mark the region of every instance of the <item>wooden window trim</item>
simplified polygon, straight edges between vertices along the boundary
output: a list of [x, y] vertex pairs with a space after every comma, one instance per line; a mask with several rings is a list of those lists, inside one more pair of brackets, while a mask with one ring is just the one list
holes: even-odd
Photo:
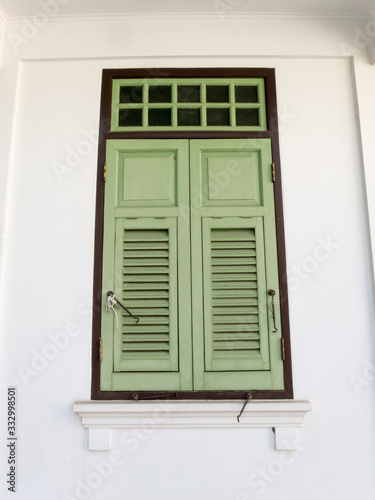
[[[275, 70], [271, 68], [168, 68], [157, 69], [149, 68], [147, 69], [103, 69], [100, 114], [96, 204], [95, 246], [94, 251], [93, 313], [92, 346], [92, 375], [91, 398], [95, 400], [124, 400], [135, 399], [134, 391], [100, 391], [100, 365], [99, 354], [101, 330], [102, 288], [103, 219], [104, 215], [104, 195], [103, 168], [105, 161], [106, 143], [107, 139], [158, 139], [179, 138], [183, 139], [224, 138], [250, 139], [271, 138], [273, 160], [276, 166], [277, 173], [274, 185], [275, 203], [276, 234], [278, 253], [281, 323], [283, 334], [285, 352], [284, 371], [284, 391], [251, 391], [253, 399], [293, 399], [291, 352], [289, 318], [288, 296], [286, 272], [285, 236], [284, 229], [280, 165]], [[248, 131], [171, 131], [110, 132], [111, 119], [112, 85], [114, 79], [137, 78], [142, 79], [157, 78], [159, 82], [163, 78], [263, 78], [265, 83], [267, 127], [267, 131], [260, 132]], [[161, 392], [141, 392], [137, 395], [139, 399], [244, 399], [248, 391], [191, 391]]]

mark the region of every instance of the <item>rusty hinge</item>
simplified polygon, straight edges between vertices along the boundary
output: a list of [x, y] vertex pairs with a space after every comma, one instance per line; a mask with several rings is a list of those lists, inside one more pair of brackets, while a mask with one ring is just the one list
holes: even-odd
[[107, 165], [105, 162], [103, 172], [103, 181], [106, 182], [107, 172]]
[[102, 360], [102, 340], [100, 337], [99, 342], [99, 361], [101, 364]]
[[275, 172], [275, 163], [273, 163], [271, 164], [272, 168], [272, 182], [275, 183], [275, 177], [276, 179]]
[[286, 358], [285, 355], [285, 343], [284, 338], [281, 338], [282, 355], [282, 359], [284, 362]]

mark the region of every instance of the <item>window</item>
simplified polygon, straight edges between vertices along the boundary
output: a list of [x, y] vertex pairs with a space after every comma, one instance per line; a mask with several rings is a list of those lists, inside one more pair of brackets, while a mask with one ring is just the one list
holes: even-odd
[[118, 79], [113, 82], [111, 117], [111, 131], [160, 130], [231, 130], [235, 129], [258, 130], [266, 130], [266, 121], [264, 79], [259, 78], [230, 80], [221, 78], [207, 79], [164, 79], [154, 84], [152, 80], [142, 81], [135, 79]]
[[[185, 70], [190, 77], [202, 71], [202, 78], [178, 78], [180, 70], [168, 70], [173, 75], [164, 80], [142, 79], [133, 73], [107, 71], [102, 82], [111, 98], [103, 91], [102, 108], [111, 114], [111, 127], [102, 134], [99, 165], [96, 266], [94, 290], [95, 298], [93, 356], [93, 397], [106, 399], [154, 397], [242, 397], [249, 391], [253, 397], [280, 398], [292, 397], [282, 223], [280, 197], [276, 196], [281, 184], [273, 164], [278, 163], [275, 129], [266, 124], [276, 121], [268, 111], [272, 98], [268, 80], [273, 76], [272, 70], [265, 70], [266, 78], [237, 77], [240, 70], [226, 70], [233, 78], [211, 78], [201, 70]], [[127, 309], [105, 310], [105, 303], [109, 290]], [[102, 181], [103, 165], [106, 161], [106, 182]], [[163, 127], [174, 129], [163, 133]]]

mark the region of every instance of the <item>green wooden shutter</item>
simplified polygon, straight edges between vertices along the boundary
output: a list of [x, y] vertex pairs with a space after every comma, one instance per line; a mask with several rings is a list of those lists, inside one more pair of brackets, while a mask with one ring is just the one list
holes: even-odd
[[[283, 367], [280, 342], [281, 334], [279, 304], [274, 202], [271, 172], [271, 148], [269, 139], [256, 140], [191, 140], [191, 165], [190, 169], [192, 209], [191, 236], [192, 248], [193, 329], [194, 363], [194, 388], [198, 390], [283, 389]], [[267, 288], [275, 290], [276, 320], [279, 331], [274, 333]]]
[[[144, 390], [183, 390], [192, 388], [191, 352], [189, 211], [188, 142], [175, 140], [150, 141], [132, 140], [108, 140], [107, 145], [107, 180], [105, 188], [103, 270], [102, 346], [103, 356], [101, 367], [101, 390], [139, 391]], [[113, 312], [105, 310], [106, 292], [113, 289], [117, 298], [139, 319], [138, 323], [122, 309], [116, 308], [120, 334], [117, 330], [116, 318]]]
[[[281, 334], [273, 186], [271, 172], [271, 147], [269, 139], [247, 140], [191, 140], [184, 140], [107, 140], [107, 181], [105, 186], [102, 325], [103, 359], [101, 366], [101, 390], [135, 391], [202, 390], [283, 390], [283, 366], [280, 341]], [[107, 290], [113, 290], [118, 298], [140, 319], [139, 323], [118, 308], [119, 334], [114, 314], [104, 309]], [[274, 332], [267, 289], [275, 290], [275, 309], [278, 331]]]

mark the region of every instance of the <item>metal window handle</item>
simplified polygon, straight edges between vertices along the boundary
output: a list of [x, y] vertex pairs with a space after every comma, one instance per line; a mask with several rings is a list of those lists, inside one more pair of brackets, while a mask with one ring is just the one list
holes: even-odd
[[121, 307], [132, 317], [136, 320], [136, 323], [140, 322], [139, 321], [139, 317], [134, 316], [120, 301], [116, 298], [114, 293], [112, 291], [108, 291], [107, 293], [107, 297], [117, 304], [117, 305]]
[[273, 318], [274, 328], [273, 333], [279, 332], [276, 326], [275, 312], [274, 297], [276, 294], [275, 290], [270, 289], [269, 291], [268, 289], [268, 294], [271, 298], [271, 305], [270, 305], [272, 317]]

